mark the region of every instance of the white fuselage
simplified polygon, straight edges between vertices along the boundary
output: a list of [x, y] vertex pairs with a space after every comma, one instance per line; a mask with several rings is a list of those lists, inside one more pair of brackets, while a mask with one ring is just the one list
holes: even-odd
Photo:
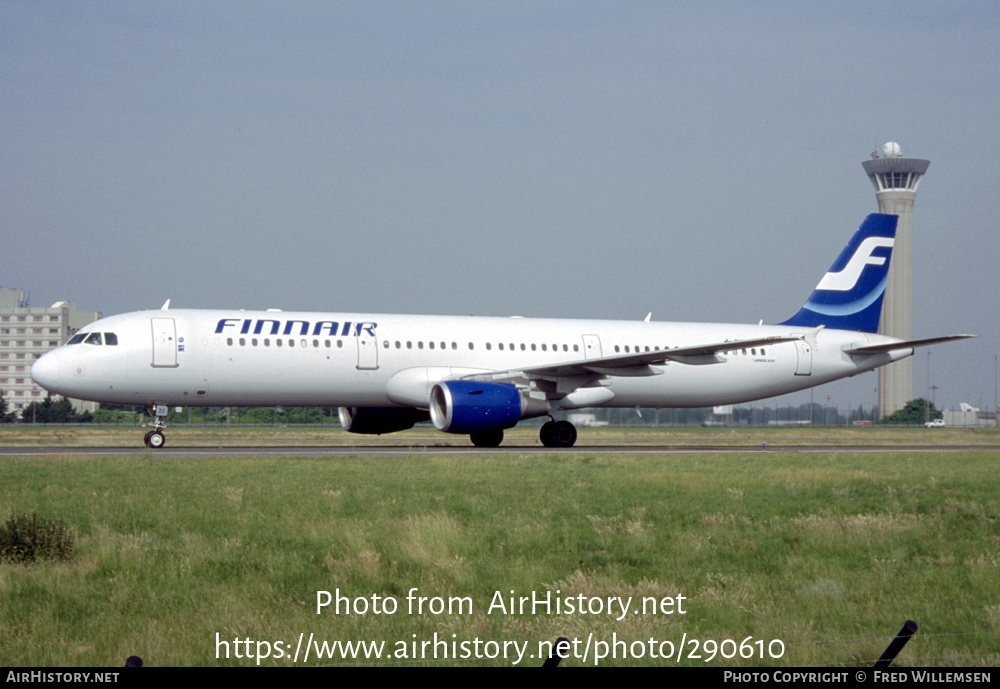
[[62, 346], [43, 356], [33, 367], [33, 376], [44, 388], [67, 397], [119, 404], [187, 406], [287, 406], [404, 407], [427, 408], [431, 389], [436, 382], [478, 374], [573, 362], [718, 342], [792, 336], [798, 341], [720, 352], [714, 363], [695, 364], [672, 361], [654, 367], [645, 375], [609, 373], [596, 385], [570, 390], [551, 407], [555, 410], [579, 407], [696, 407], [743, 402], [792, 392], [861, 373], [912, 354], [912, 349], [865, 355], [845, 353], [845, 349], [897, 341], [888, 337], [862, 332], [782, 326], [484, 317], [209, 310], [159, 310], [111, 316], [89, 325], [81, 333], [113, 333], [118, 344], [81, 343]]

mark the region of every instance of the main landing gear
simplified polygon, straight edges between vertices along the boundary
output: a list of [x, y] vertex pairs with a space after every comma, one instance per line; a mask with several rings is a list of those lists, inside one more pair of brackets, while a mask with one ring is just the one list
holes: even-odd
[[[540, 432], [540, 440], [545, 447], [554, 448], [568, 448], [573, 446], [577, 438], [577, 431], [574, 425], [567, 421], [559, 421], [551, 420], [542, 425]], [[470, 439], [476, 447], [485, 448], [492, 448], [499, 447], [504, 437], [503, 430], [483, 431], [470, 434]]]
[[144, 443], [146, 447], [153, 449], [161, 448], [165, 443], [165, 437], [162, 431], [165, 427], [165, 419], [169, 409], [167, 406], [153, 404], [150, 409], [152, 415], [154, 419], [153, 424], [153, 430], [146, 433], [144, 437]]
[[557, 421], [551, 420], [542, 425], [540, 432], [540, 440], [545, 447], [556, 448], [566, 448], [571, 447], [575, 444], [577, 437], [577, 432], [575, 426], [570, 422], [563, 420]]
[[482, 448], [494, 448], [500, 445], [504, 437], [503, 430], [497, 430], [495, 431], [487, 431], [474, 433], [470, 434], [470, 439], [474, 446]]

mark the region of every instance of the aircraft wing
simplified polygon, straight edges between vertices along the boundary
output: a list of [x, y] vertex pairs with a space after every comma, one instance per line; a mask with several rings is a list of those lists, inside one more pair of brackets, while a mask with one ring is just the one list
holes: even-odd
[[859, 347], [852, 348], [843, 350], [849, 354], [873, 354], [884, 353], [904, 349], [909, 349], [975, 337], [975, 335], [965, 334], [947, 336], [917, 340], [903, 341], [891, 343]]
[[[649, 376], [661, 374], [651, 366], [674, 362], [690, 365], [701, 365], [721, 363], [725, 361], [718, 353], [739, 348], [768, 346], [801, 339], [800, 337], [767, 337], [745, 340], [738, 340], [636, 353], [622, 354], [555, 364], [548, 364], [494, 372], [473, 374], [463, 377], [470, 380], [493, 381], [542, 380], [591, 379], [604, 376]], [[571, 387], [581, 387], [587, 385], [581, 382]]]

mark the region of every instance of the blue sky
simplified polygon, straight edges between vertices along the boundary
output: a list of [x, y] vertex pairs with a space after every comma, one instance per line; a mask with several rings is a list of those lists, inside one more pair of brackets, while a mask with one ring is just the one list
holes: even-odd
[[[1000, 5], [984, 2], [556, 3], [350, 2], [2, 2], [0, 6], [0, 236], [0, 285], [29, 289], [34, 306], [65, 299], [108, 314], [159, 306], [169, 297], [174, 307], [226, 307], [639, 319], [778, 322], [795, 312], [866, 214], [876, 210], [875, 194], [860, 165], [877, 144], [897, 139], [907, 155], [931, 159], [915, 208], [915, 337], [973, 331], [978, 340], [933, 348], [931, 379], [942, 407], [965, 401], [992, 407], [1000, 329], [993, 300], [998, 251]], [[855, 406], [873, 401], [873, 377], [820, 389]], [[925, 353], [915, 359], [914, 393], [926, 389]]]

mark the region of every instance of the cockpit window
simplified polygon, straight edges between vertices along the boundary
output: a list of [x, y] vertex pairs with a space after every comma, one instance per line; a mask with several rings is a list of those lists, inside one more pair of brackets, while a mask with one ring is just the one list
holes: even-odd
[[114, 346], [118, 345], [117, 333], [103, 333], [103, 342], [101, 333], [96, 332], [90, 333], [83, 332], [75, 335], [65, 344], [70, 345], [74, 345], [82, 342], [87, 344], [96, 345], [102, 345]]

